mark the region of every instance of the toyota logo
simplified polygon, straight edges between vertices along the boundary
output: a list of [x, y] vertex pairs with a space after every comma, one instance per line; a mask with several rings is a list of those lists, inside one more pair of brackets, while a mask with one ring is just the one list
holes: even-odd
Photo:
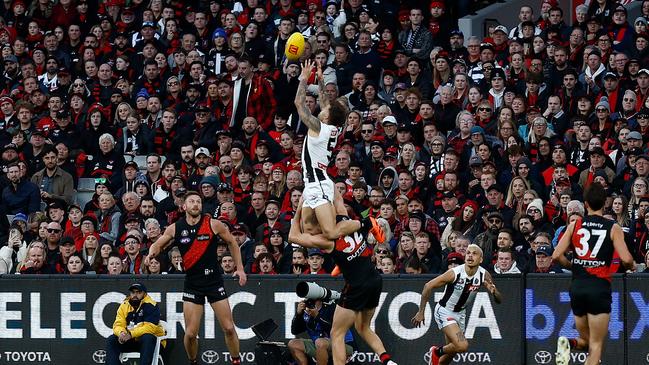
[[105, 362], [106, 356], [106, 351], [104, 350], [97, 350], [92, 354], [92, 358], [95, 363], [102, 364], [106, 363]]
[[203, 362], [207, 364], [214, 364], [219, 360], [219, 356], [217, 351], [213, 350], [207, 350], [202, 353], [201, 357]]
[[552, 359], [552, 356], [550, 352], [542, 350], [537, 352], [534, 357], [537, 364], [541, 364], [541, 365], [550, 363]]

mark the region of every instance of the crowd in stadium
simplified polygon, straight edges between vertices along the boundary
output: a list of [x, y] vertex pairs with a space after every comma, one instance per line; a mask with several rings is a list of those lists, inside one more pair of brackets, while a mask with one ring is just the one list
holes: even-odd
[[[181, 215], [182, 196], [189, 190], [201, 192], [204, 212], [224, 222], [241, 246], [246, 272], [262, 274], [328, 274], [333, 260], [318, 250], [304, 250], [286, 241], [303, 185], [301, 157], [306, 128], [297, 115], [294, 103], [302, 63], [284, 57], [285, 42], [293, 32], [301, 32], [308, 41], [300, 61], [310, 58], [322, 69], [325, 87], [320, 97], [315, 71], [309, 81], [308, 107], [318, 116], [319, 97], [340, 98], [350, 109], [329, 171], [353, 218], [378, 217], [389, 239], [384, 244], [371, 243], [376, 267], [383, 273], [439, 273], [462, 262], [469, 243], [479, 244], [485, 254], [483, 266], [496, 273], [562, 272], [550, 258], [566, 224], [584, 215], [582, 191], [596, 181], [609, 191], [605, 215], [624, 227], [626, 242], [637, 263], [649, 262], [649, 31], [649, 0], [642, 1], [642, 16], [630, 19], [626, 7], [609, 0], [594, 0], [577, 7], [574, 22], [559, 6], [559, 0], [542, 0], [520, 8], [517, 27], [492, 26], [484, 39], [458, 31], [457, 19], [480, 5], [472, 1], [356, 0], [248, 0], [244, 1], [114, 0], [6, 0], [0, 3], [0, 45], [3, 61], [0, 82], [0, 168], [0, 273], [48, 274], [119, 273], [144, 274], [183, 273], [182, 256], [176, 247], [144, 265], [147, 248]], [[234, 273], [234, 262], [224, 243], [219, 251], [223, 273]], [[91, 182], [88, 202], [80, 200], [81, 185]]]

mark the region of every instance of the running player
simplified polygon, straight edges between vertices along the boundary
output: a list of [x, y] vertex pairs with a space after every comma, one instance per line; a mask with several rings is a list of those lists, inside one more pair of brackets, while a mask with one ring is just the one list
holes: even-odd
[[317, 118], [312, 115], [305, 102], [308, 79], [312, 76], [314, 65], [312, 61], [308, 60], [302, 65], [302, 70], [295, 100], [295, 105], [301, 120], [308, 128], [308, 132], [303, 144], [302, 165], [305, 187], [303, 192], [304, 204], [303, 218], [310, 221], [312, 215], [315, 215], [323, 233], [329, 240], [334, 240], [357, 231], [361, 222], [350, 220], [336, 222], [336, 216], [333, 204], [334, 198], [334, 183], [328, 175], [326, 170], [329, 164], [342, 127], [346, 121], [347, 109], [338, 101], [329, 102], [324, 92], [323, 78], [321, 69], [318, 70], [318, 75], [320, 87], [320, 94], [319, 98], [321, 110]]
[[[583, 194], [588, 214], [568, 226], [551, 258], [559, 261], [564, 267], [571, 267], [573, 279], [570, 290], [571, 305], [579, 338], [559, 337], [557, 344], [556, 365], [566, 365], [570, 362], [570, 350], [589, 351], [585, 365], [595, 365], [600, 363], [605, 337], [608, 332], [612, 300], [611, 287], [611, 272], [615, 272], [613, 258], [616, 250], [627, 269], [635, 270], [635, 263], [625, 244], [623, 231], [619, 225], [613, 221], [603, 218], [603, 210], [607, 195], [606, 190], [598, 183], [592, 183]], [[574, 252], [571, 263], [563, 254], [572, 246]]]
[[472, 244], [468, 246], [465, 258], [465, 263], [449, 270], [426, 283], [422, 292], [419, 310], [412, 320], [413, 326], [418, 327], [425, 322], [424, 314], [425, 308], [434, 289], [446, 285], [442, 299], [436, 304], [433, 315], [439, 329], [444, 333], [446, 340], [446, 346], [432, 346], [430, 350], [430, 365], [450, 364], [455, 354], [467, 352], [469, 344], [464, 334], [465, 326], [466, 308], [473, 300], [477, 291], [483, 284], [493, 296], [496, 303], [501, 304], [502, 296], [496, 287], [489, 272], [479, 265], [483, 262], [483, 251], [479, 246]]
[[178, 246], [183, 257], [184, 269], [186, 273], [183, 292], [183, 312], [185, 323], [184, 346], [191, 364], [197, 364], [198, 343], [197, 338], [206, 298], [214, 311], [225, 337], [225, 342], [231, 356], [231, 363], [235, 365], [240, 364], [239, 341], [234, 325], [232, 314], [224, 287], [223, 279], [219, 271], [217, 255], [217, 242], [219, 237], [227, 243], [236, 264], [236, 270], [233, 276], [238, 276], [240, 286], [245, 285], [247, 279], [244, 271], [239, 247], [236, 241], [227, 228], [221, 221], [213, 219], [208, 215], [201, 215], [202, 209], [202, 200], [200, 194], [194, 191], [189, 191], [183, 197], [183, 203], [182, 208], [187, 214], [177, 222], [168, 226], [162, 236], [150, 247], [147, 261], [156, 256], [162, 251], [173, 241]]
[[[308, 248], [317, 248], [332, 254], [333, 259], [340, 269], [345, 280], [345, 285], [335, 311], [331, 330], [332, 350], [334, 365], [342, 365], [346, 363], [345, 334], [353, 325], [359, 334], [379, 357], [382, 363], [386, 365], [397, 365], [386, 351], [382, 341], [370, 327], [371, 320], [378, 305], [382, 287], [382, 278], [375, 269], [371, 261], [371, 251], [362, 234], [358, 231], [332, 242], [321, 234], [303, 233], [300, 223], [302, 212], [304, 208], [301, 201], [289, 231], [289, 241]], [[336, 192], [334, 203], [338, 215], [337, 220], [347, 220], [347, 211], [343, 203], [342, 197]], [[372, 233], [378, 242], [383, 242], [386, 236], [378, 225], [372, 228], [368, 233]], [[306, 221], [315, 231], [318, 222]]]

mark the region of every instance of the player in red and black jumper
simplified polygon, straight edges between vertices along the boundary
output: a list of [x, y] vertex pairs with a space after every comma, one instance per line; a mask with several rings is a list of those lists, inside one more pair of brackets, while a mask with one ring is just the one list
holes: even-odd
[[[289, 235], [289, 242], [296, 243], [304, 247], [319, 249], [331, 254], [335, 262], [338, 266], [345, 280], [345, 285], [343, 289], [335, 311], [331, 334], [334, 365], [341, 365], [346, 363], [345, 345], [344, 341], [346, 332], [353, 326], [360, 335], [379, 357], [383, 365], [397, 365], [386, 350], [381, 340], [369, 325], [379, 301], [382, 288], [382, 278], [371, 262], [372, 250], [367, 244], [367, 235], [371, 232], [380, 244], [386, 239], [384, 233], [373, 217], [369, 218], [372, 224], [370, 229], [360, 227], [364, 232], [358, 231], [350, 235], [337, 239], [334, 243], [321, 234], [317, 221], [313, 220], [304, 222], [304, 233], [300, 224], [301, 218], [302, 201], [300, 201]], [[336, 192], [334, 202], [338, 221], [349, 219], [342, 197]]]
[[183, 197], [183, 209], [185, 216], [181, 218], [175, 223], [168, 226], [162, 236], [151, 246], [146, 262], [160, 254], [173, 240], [183, 256], [184, 270], [186, 274], [183, 291], [183, 313], [186, 324], [185, 335], [183, 340], [190, 364], [197, 364], [198, 344], [197, 337], [206, 298], [213, 309], [223, 331], [226, 345], [231, 355], [231, 363], [237, 365], [241, 363], [239, 348], [239, 340], [235, 329], [231, 310], [224, 287], [217, 255], [217, 244], [220, 239], [226, 242], [237, 266], [234, 276], [238, 276], [240, 286], [245, 285], [247, 278], [243, 268], [239, 246], [227, 227], [224, 223], [207, 215], [202, 215], [202, 199], [199, 193], [194, 191], [189, 191]]
[[[583, 219], [579, 219], [568, 226], [552, 256], [553, 260], [558, 260], [563, 266], [571, 268], [574, 276], [570, 290], [571, 304], [579, 337], [569, 339], [563, 336], [558, 338], [556, 360], [557, 365], [567, 365], [570, 361], [570, 349], [589, 352], [585, 365], [595, 365], [600, 363], [604, 343], [608, 330], [612, 302], [611, 285], [611, 273], [616, 272], [621, 260], [627, 268], [635, 271], [635, 263], [625, 244], [623, 230], [618, 224], [603, 217], [603, 211], [607, 195], [606, 189], [598, 183], [593, 183], [585, 190], [584, 199], [588, 213]], [[571, 262], [563, 255], [570, 247], [573, 251]]]

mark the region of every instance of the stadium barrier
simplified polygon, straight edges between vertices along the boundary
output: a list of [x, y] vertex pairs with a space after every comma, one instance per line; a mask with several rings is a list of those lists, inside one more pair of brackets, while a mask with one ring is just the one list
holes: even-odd
[[[145, 283], [151, 296], [160, 303], [162, 316], [168, 323], [170, 341], [164, 352], [165, 364], [187, 363], [182, 342], [183, 327], [182, 306], [183, 276], [166, 275], [145, 277], [71, 276], [0, 276], [0, 364], [102, 364], [105, 360], [105, 338], [112, 333], [111, 327], [119, 304], [125, 297], [126, 288], [135, 280]], [[467, 309], [466, 336], [470, 342], [469, 353], [456, 356], [454, 364], [525, 364], [540, 365], [553, 363], [556, 338], [560, 335], [574, 336], [576, 332], [570, 311], [568, 292], [571, 278], [567, 275], [498, 276], [495, 281], [505, 298], [501, 305], [495, 304], [484, 290], [478, 292], [474, 304]], [[225, 280], [241, 344], [243, 364], [255, 364], [254, 346], [258, 342], [250, 326], [272, 317], [280, 326], [270, 340], [285, 341], [291, 338], [290, 325], [299, 298], [294, 291], [297, 283], [304, 280], [315, 281], [329, 289], [340, 290], [341, 279], [315, 276], [250, 276], [246, 286], [240, 289], [234, 280]], [[432, 304], [426, 310], [426, 322], [421, 328], [413, 328], [409, 321], [417, 309], [423, 284], [432, 277], [395, 276], [385, 278], [379, 306], [372, 324], [399, 363], [412, 365], [427, 364], [430, 344], [440, 344], [443, 339], [432, 318]], [[613, 312], [603, 364], [647, 364], [649, 357], [645, 329], [649, 329], [649, 283], [645, 274], [614, 277]], [[207, 305], [200, 335], [200, 359], [207, 364], [225, 364], [229, 356], [225, 348], [222, 335], [211, 309]], [[359, 350], [352, 356], [356, 364], [380, 364], [376, 356], [359, 340]], [[575, 353], [572, 362], [583, 361], [585, 354]], [[434, 296], [438, 300], [442, 294], [439, 290]]]

